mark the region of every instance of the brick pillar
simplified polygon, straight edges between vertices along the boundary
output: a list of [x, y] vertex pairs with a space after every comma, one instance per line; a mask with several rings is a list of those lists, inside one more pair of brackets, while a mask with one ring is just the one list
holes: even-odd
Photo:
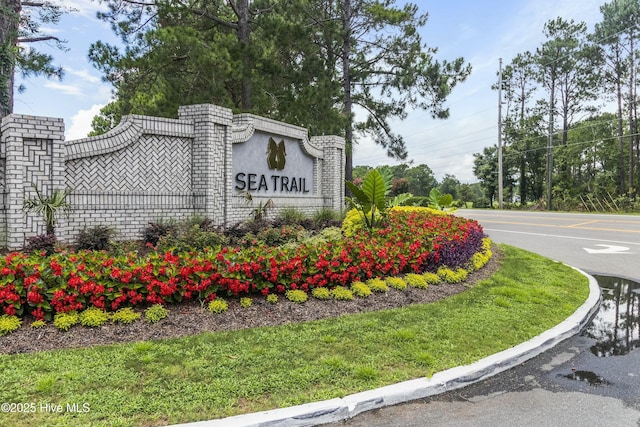
[[[6, 220], [7, 227], [6, 245], [9, 250], [22, 248], [27, 237], [45, 232], [44, 225], [40, 218], [32, 215], [26, 216], [22, 209], [24, 199], [36, 196], [31, 184], [35, 184], [43, 195], [47, 196], [56, 190], [63, 190], [65, 185], [64, 170], [64, 123], [62, 119], [21, 115], [14, 114], [3, 118], [1, 128], [3, 151], [6, 157], [5, 164]], [[57, 226], [58, 233], [64, 230], [64, 220], [62, 217]]]
[[227, 194], [226, 190], [231, 180], [231, 127], [233, 115], [231, 110], [226, 108], [208, 104], [184, 106], [179, 107], [179, 119], [193, 121], [194, 131], [194, 137], [192, 171], [193, 193], [205, 195], [205, 210], [203, 214], [210, 218], [217, 226], [225, 223], [227, 219]]
[[319, 136], [311, 138], [311, 143], [323, 150], [323, 158], [321, 172], [321, 184], [320, 189], [322, 195], [328, 203], [327, 207], [339, 211], [344, 210], [345, 194], [345, 187], [344, 183], [345, 171], [345, 139], [337, 136]]

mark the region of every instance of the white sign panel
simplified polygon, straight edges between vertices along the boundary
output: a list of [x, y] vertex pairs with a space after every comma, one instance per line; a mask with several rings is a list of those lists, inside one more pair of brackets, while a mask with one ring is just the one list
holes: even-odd
[[258, 195], [279, 196], [294, 196], [307, 197], [313, 195], [314, 163], [312, 158], [304, 153], [298, 141], [285, 137], [257, 132], [247, 141], [242, 143], [234, 144], [232, 150], [232, 188], [237, 192], [247, 192]]

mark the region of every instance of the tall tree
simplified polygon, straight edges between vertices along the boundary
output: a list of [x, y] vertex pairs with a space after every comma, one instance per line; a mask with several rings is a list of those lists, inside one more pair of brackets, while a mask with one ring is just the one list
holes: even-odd
[[[53, 65], [53, 57], [31, 48], [25, 48], [26, 44], [45, 41], [55, 42], [60, 49], [64, 49], [64, 43], [56, 37], [42, 33], [41, 24], [58, 23], [61, 16], [65, 9], [58, 5], [45, 1], [0, 0], [0, 118], [13, 113], [15, 82], [15, 72], [19, 71], [23, 77], [43, 75], [50, 78], [62, 78], [63, 72], [61, 67]], [[24, 90], [22, 86], [17, 90]]]
[[306, 126], [313, 132], [328, 134], [341, 133], [343, 128], [341, 113], [335, 111], [340, 89], [333, 72], [332, 50], [323, 49], [301, 22], [304, 5], [299, 2], [288, 2], [233, 0], [226, 1], [196, 0], [186, 2], [175, 0], [157, 0], [145, 2], [130, 0], [106, 0], [111, 10], [99, 16], [112, 23], [113, 30], [126, 42], [127, 48], [122, 52], [113, 46], [97, 43], [91, 48], [90, 59], [114, 85], [117, 97], [114, 103], [104, 108], [94, 120], [94, 133], [102, 133], [119, 122], [121, 115], [133, 113], [175, 116], [178, 106], [190, 103], [213, 103], [231, 108], [235, 111], [246, 111]]
[[118, 121], [121, 115], [134, 112], [147, 114], [174, 115], [178, 104], [208, 101], [233, 108], [238, 111], [253, 112], [255, 98], [252, 84], [261, 52], [255, 46], [259, 38], [253, 36], [253, 23], [273, 7], [263, 2], [254, 2], [254, 7], [250, 9], [248, 0], [229, 0], [225, 1], [193, 0], [188, 2], [177, 0], [100, 0], [108, 5], [108, 11], [99, 13], [98, 17], [108, 22], [127, 48], [123, 51], [114, 46], [98, 42], [91, 46], [90, 58], [96, 67], [103, 71], [105, 79], [113, 84], [118, 95], [115, 106], [106, 109], [94, 128], [99, 132], [105, 130], [100, 127]]
[[[538, 80], [549, 93], [549, 129], [547, 157], [547, 208], [552, 210], [551, 193], [554, 163], [553, 162], [553, 144], [555, 127], [554, 120], [558, 113], [562, 123], [561, 132], [561, 144], [566, 146], [568, 129], [580, 112], [584, 112], [588, 107], [588, 102], [596, 97], [596, 90], [599, 76], [594, 71], [599, 60], [595, 50], [586, 40], [587, 32], [586, 24], [582, 22], [568, 21], [559, 17], [547, 22], [544, 26], [544, 34], [547, 39], [536, 52], [536, 64], [538, 72]], [[560, 164], [561, 172], [566, 173], [566, 168]], [[556, 104], [559, 100], [560, 106], [559, 110], [556, 109]]]
[[438, 190], [443, 194], [451, 194], [455, 200], [458, 198], [458, 189], [461, 184], [459, 180], [453, 175], [449, 174], [445, 174], [439, 186], [438, 185]]
[[432, 189], [437, 187], [438, 183], [432, 171], [428, 165], [424, 164], [420, 164], [406, 170], [405, 175], [409, 181], [409, 191], [416, 196], [428, 196], [431, 190]]
[[498, 189], [498, 182], [497, 177], [498, 173], [497, 162], [497, 148], [494, 144], [494, 146], [484, 148], [482, 153], [474, 153], [474, 163], [473, 170], [474, 174], [479, 180], [482, 188], [490, 206], [493, 207], [494, 199]]
[[615, 0], [601, 6], [602, 21], [596, 24], [592, 38], [594, 42], [602, 46], [604, 60], [603, 65], [604, 87], [604, 94], [611, 93], [612, 87], [617, 105], [618, 167], [618, 190], [620, 194], [625, 194], [625, 150], [623, 126], [624, 102], [623, 89], [626, 79], [630, 78], [630, 69], [627, 57], [631, 58], [630, 45], [633, 39], [633, 35], [629, 33], [635, 25], [635, 15], [638, 9], [638, 0]]
[[[192, 0], [188, 2], [176, 0], [103, 0], [112, 7], [104, 17], [113, 21], [115, 31], [127, 35], [147, 24], [149, 31], [139, 32], [134, 44], [123, 53], [104, 45], [96, 45], [91, 58], [117, 88], [119, 108], [110, 107], [111, 113], [148, 112], [147, 106], [154, 103], [168, 106], [170, 102], [193, 102], [197, 97], [237, 109], [295, 122], [321, 133], [335, 133], [336, 125], [348, 141], [346, 178], [351, 179], [352, 154], [349, 150], [356, 134], [367, 135], [387, 149], [389, 155], [401, 159], [407, 155], [404, 140], [392, 130], [391, 120], [405, 118], [410, 109], [427, 109], [436, 118], [447, 118], [448, 110], [444, 104], [447, 96], [455, 85], [466, 78], [471, 69], [462, 58], [449, 62], [435, 60], [436, 49], [424, 46], [418, 30], [426, 23], [427, 14], [418, 15], [418, 6], [409, 3], [397, 8], [394, 0], [293, 0], [287, 1], [257, 0], [249, 4], [247, 0]], [[168, 89], [181, 86], [170, 78], [179, 60], [182, 75], [176, 79], [184, 82], [197, 75], [206, 77], [215, 83], [196, 86], [200, 90], [193, 97], [178, 96]], [[231, 26], [244, 29], [240, 4], [249, 6], [248, 39], [243, 41], [240, 31], [233, 40], [225, 36]], [[207, 66], [197, 49], [205, 45], [216, 66]], [[246, 94], [249, 86], [251, 104], [237, 96], [237, 81], [243, 82], [241, 93]], [[365, 120], [355, 122], [356, 111], [364, 111]], [[115, 122], [109, 117], [101, 117], [101, 125]], [[190, 33], [191, 41], [176, 43]], [[242, 78], [233, 74], [233, 70], [242, 70]]]
[[535, 75], [532, 56], [530, 52], [517, 55], [505, 68], [503, 74], [503, 87], [506, 103], [506, 116], [504, 133], [505, 137], [505, 146], [510, 146], [515, 152], [522, 152], [522, 156], [512, 157], [512, 162], [519, 172], [520, 199], [523, 204], [528, 200], [528, 184], [527, 162], [532, 140], [528, 137], [526, 124], [529, 114], [529, 106], [535, 92]]
[[[323, 10], [334, 16], [315, 16], [315, 22], [321, 24], [334, 19], [343, 25], [335, 41], [340, 57], [340, 68], [344, 100], [342, 110], [347, 121], [344, 134], [349, 148], [356, 142], [356, 133], [370, 137], [385, 149], [390, 157], [405, 160], [407, 153], [404, 138], [392, 129], [391, 120], [406, 118], [409, 108], [430, 111], [433, 117], [443, 119], [448, 117], [450, 111], [444, 105], [446, 98], [455, 86], [466, 79], [472, 69], [460, 57], [451, 62], [435, 60], [436, 48], [424, 46], [418, 30], [427, 23], [428, 15], [419, 13], [417, 4], [408, 3], [396, 8], [394, 0], [324, 0], [313, 4], [324, 5]], [[346, 178], [351, 177], [352, 153], [348, 148]], [[357, 110], [364, 112], [365, 119], [359, 122], [355, 120]]]

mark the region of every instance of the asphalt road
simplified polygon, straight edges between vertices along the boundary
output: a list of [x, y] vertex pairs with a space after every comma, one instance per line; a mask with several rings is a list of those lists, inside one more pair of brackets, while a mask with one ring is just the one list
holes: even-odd
[[504, 243], [528, 250], [582, 269], [588, 273], [618, 276], [640, 281], [640, 265], [638, 261], [640, 253], [640, 216], [626, 215], [585, 214], [484, 210], [458, 210], [457, 215], [479, 221], [488, 235], [497, 243]]
[[[531, 426], [640, 426], [640, 350], [636, 349], [623, 356], [597, 357], [589, 350], [595, 341], [586, 336], [576, 336], [520, 366], [468, 387], [430, 398], [364, 413], [352, 419], [332, 425], [357, 427], [389, 426]], [[640, 216], [576, 214], [506, 211], [460, 210], [457, 215], [478, 220], [494, 242], [517, 246], [576, 267], [592, 274], [622, 277], [640, 282]]]

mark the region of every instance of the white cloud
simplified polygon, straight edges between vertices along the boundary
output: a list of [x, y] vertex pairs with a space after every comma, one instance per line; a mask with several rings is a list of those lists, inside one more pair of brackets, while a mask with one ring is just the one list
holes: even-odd
[[94, 84], [99, 83], [101, 82], [101, 78], [91, 74], [89, 71], [85, 70], [76, 70], [71, 68], [67, 68], [66, 67], [65, 72], [71, 75], [78, 77], [84, 81], [87, 82]]
[[45, 88], [60, 92], [65, 95], [79, 96], [83, 94], [79, 87], [72, 85], [63, 84], [52, 81], [47, 81], [44, 85]]
[[104, 106], [104, 104], [96, 104], [85, 110], [79, 110], [71, 119], [71, 124], [66, 130], [66, 140], [72, 140], [85, 138], [92, 129], [91, 124], [93, 117], [97, 115]]

